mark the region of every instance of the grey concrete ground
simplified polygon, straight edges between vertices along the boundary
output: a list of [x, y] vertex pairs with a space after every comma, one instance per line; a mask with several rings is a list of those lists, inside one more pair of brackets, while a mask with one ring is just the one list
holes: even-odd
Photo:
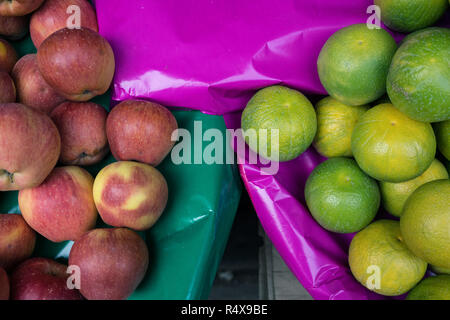
[[230, 236], [229, 240], [210, 295], [210, 299], [221, 300], [255, 300], [259, 299], [280, 300], [308, 300], [312, 298], [297, 280], [285, 264], [259, 224], [256, 214], [247, 193], [244, 191], [242, 198]]

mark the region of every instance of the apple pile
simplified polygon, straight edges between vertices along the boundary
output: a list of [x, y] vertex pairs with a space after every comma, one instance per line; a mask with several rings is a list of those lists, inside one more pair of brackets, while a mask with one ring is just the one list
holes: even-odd
[[[132, 294], [146, 274], [149, 263], [149, 253], [146, 243], [136, 232], [150, 229], [162, 215], [168, 201], [168, 186], [164, 177], [155, 167], [163, 161], [173, 147], [172, 134], [178, 127], [176, 119], [167, 108], [152, 102], [133, 100], [121, 102], [109, 113], [101, 106], [89, 100], [106, 92], [110, 87], [115, 69], [115, 60], [111, 45], [99, 34], [95, 11], [87, 0], [0, 0], [0, 43], [0, 192], [17, 190], [20, 214], [0, 214], [0, 299], [34, 300], [125, 299]], [[37, 234], [53, 242], [74, 241], [67, 264], [41, 257], [33, 257]], [[37, 53], [19, 57], [9, 41], [22, 38], [29, 29]], [[81, 28], [69, 28], [67, 24], [67, 7], [77, 5], [81, 13]], [[104, 167], [95, 178], [83, 167], [97, 164], [105, 158], [110, 151], [117, 161]], [[112, 228], [95, 228], [99, 218]], [[68, 286], [73, 277], [81, 279], [78, 287]]]

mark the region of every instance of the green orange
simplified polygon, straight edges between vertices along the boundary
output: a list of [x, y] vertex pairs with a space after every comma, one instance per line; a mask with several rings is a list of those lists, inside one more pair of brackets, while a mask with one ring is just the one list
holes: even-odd
[[438, 149], [444, 155], [447, 160], [450, 160], [450, 120], [446, 120], [448, 121], [439, 122], [434, 124], [433, 126], [435, 131]]
[[431, 264], [446, 269], [450, 268], [450, 179], [430, 181], [418, 188], [408, 199], [404, 207], [400, 221], [401, 231], [406, 244], [414, 254]]
[[402, 238], [398, 221], [386, 220], [378, 220], [367, 227], [355, 235], [350, 245], [349, 254], [349, 263], [352, 274], [362, 285], [380, 294], [388, 296], [397, 296], [405, 293], [415, 286], [423, 277], [427, 268], [427, 263], [413, 254], [407, 247]]
[[425, 122], [437, 122], [450, 120], [450, 29], [433, 27], [418, 31], [406, 37], [392, 60], [387, 80], [387, 92], [394, 106], [413, 119]]
[[450, 275], [439, 275], [437, 276], [429, 277], [421, 281], [408, 295], [406, 299], [409, 300], [450, 300]]
[[362, 170], [375, 179], [386, 182], [402, 182], [418, 177], [430, 166], [435, 157], [436, 149], [436, 142], [433, 130], [431, 125], [411, 119], [397, 109], [391, 104], [381, 104], [370, 109], [361, 116], [354, 129], [352, 136], [352, 151], [355, 158]]
[[384, 24], [393, 30], [401, 32], [411, 32], [433, 25], [445, 12], [448, 6], [448, 0], [375, 0], [374, 4], [379, 6], [381, 10], [381, 18]]
[[357, 165], [353, 159], [337, 157], [329, 159], [317, 166], [308, 178], [305, 187], [305, 196], [308, 208], [315, 219], [322, 227], [330, 231], [341, 233], [350, 233], [359, 231], [366, 226], [374, 219], [380, 204], [380, 196], [378, 187], [376, 182], [364, 173]]
[[[316, 114], [313, 106], [309, 100], [301, 93], [295, 90], [281, 86], [271, 86], [263, 89], [259, 91], [251, 98], [243, 112], [242, 117], [241, 124], [244, 131], [246, 141], [250, 148], [265, 158], [276, 161], [288, 161], [297, 157], [307, 149], [311, 144], [317, 131], [317, 123]], [[250, 133], [255, 133], [256, 137], [252, 139]]]
[[390, 213], [395, 216], [400, 217], [405, 203], [410, 195], [419, 187], [424, 184], [433, 180], [448, 179], [449, 177], [448, 173], [444, 165], [439, 160], [435, 159], [427, 170], [420, 176], [408, 181], [396, 183], [384, 182], [380, 182], [380, 189], [384, 208]]
[[386, 79], [392, 58], [397, 48], [396, 42], [386, 30], [382, 29], [369, 29], [366, 24], [355, 24], [339, 30], [328, 39], [321, 50], [317, 63], [320, 80], [329, 95], [347, 105], [363, 105], [374, 101], [382, 96], [386, 91]]
[[316, 150], [322, 155], [329, 158], [333, 157], [348, 156], [352, 156], [351, 145], [351, 137], [354, 127], [360, 116], [366, 112], [369, 108], [369, 106], [350, 106], [342, 103], [331, 97], [327, 97], [317, 102], [316, 109], [318, 126], [316, 135], [313, 144]]

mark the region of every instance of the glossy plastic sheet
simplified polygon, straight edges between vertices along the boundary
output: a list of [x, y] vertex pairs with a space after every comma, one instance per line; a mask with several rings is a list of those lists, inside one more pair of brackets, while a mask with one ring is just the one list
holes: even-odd
[[[356, 23], [365, 23], [369, 17], [366, 9], [373, 4], [373, 0], [214, 0], [133, 0], [96, 0], [101, 33], [112, 43], [118, 62], [113, 91], [113, 99], [141, 98], [150, 99], [169, 106], [196, 109], [208, 113], [224, 115], [228, 128], [240, 128], [240, 112], [257, 89], [276, 84], [287, 85], [308, 94], [326, 94], [318, 79], [316, 61], [321, 48], [330, 35], [341, 28]], [[312, 296], [317, 299], [378, 299], [382, 297], [370, 292], [355, 281], [350, 272], [347, 261], [347, 251], [352, 235], [339, 235], [325, 231], [312, 218], [305, 206], [303, 190], [306, 179], [315, 166], [324, 159], [311, 149], [295, 160], [280, 164], [280, 170], [276, 176], [262, 176], [260, 165], [240, 164], [240, 172], [263, 227], [286, 263]], [[402, 36], [393, 34], [398, 40]]]

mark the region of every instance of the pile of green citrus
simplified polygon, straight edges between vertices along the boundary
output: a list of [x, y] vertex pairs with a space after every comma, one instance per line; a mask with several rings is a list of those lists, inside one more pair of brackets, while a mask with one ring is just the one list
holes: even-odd
[[[318, 58], [318, 74], [323, 85], [329, 95], [318, 102], [315, 108], [305, 96], [296, 90], [280, 86], [262, 89], [251, 99], [242, 115], [242, 127], [245, 132], [254, 130], [253, 140], [246, 134], [246, 140], [252, 150], [273, 161], [289, 161], [299, 156], [311, 145], [328, 160], [316, 167], [307, 180], [305, 188], [305, 199], [312, 216], [324, 229], [339, 233], [356, 233], [349, 250], [349, 264], [354, 277], [367, 288], [383, 295], [396, 296], [411, 291], [408, 299], [450, 299], [449, 276], [437, 276], [420, 283], [429, 267], [435, 273], [450, 273], [450, 182], [447, 170], [450, 157], [450, 29], [430, 26], [448, 9], [448, 0], [396, 0], [379, 0], [374, 2], [382, 8], [382, 21], [393, 30], [410, 33], [399, 45], [385, 29], [370, 28], [365, 24], [352, 25], [337, 31], [325, 43]], [[372, 222], [381, 206], [394, 217]], [[278, 131], [276, 137], [260, 134], [268, 130]]]

